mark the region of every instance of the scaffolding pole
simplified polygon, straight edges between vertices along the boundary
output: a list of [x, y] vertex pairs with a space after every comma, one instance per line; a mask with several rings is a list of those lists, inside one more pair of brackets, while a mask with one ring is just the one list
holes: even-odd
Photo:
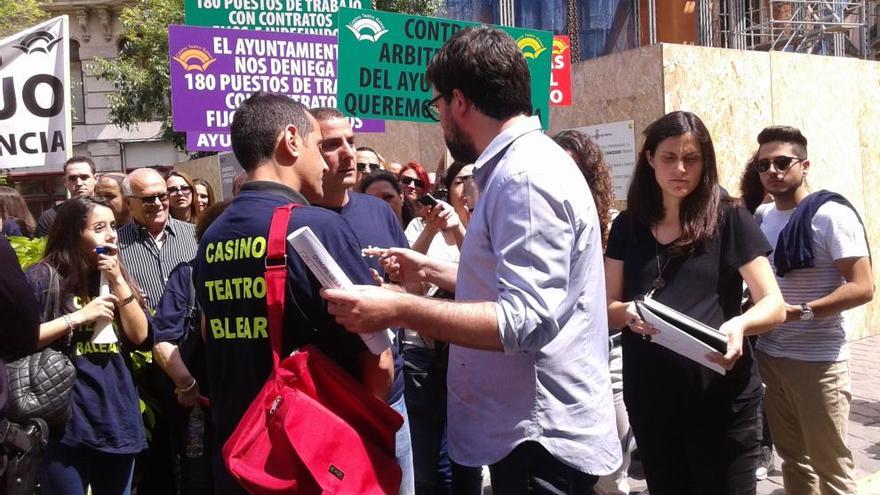
[[865, 0], [840, 0], [820, 1], [798, 0], [725, 0], [726, 30], [722, 34], [726, 39], [726, 44], [732, 48], [766, 51], [770, 50], [867, 58], [867, 8]]

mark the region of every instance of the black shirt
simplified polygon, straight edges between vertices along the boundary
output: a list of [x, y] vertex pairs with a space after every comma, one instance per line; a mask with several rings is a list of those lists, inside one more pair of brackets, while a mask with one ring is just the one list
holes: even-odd
[[[719, 234], [690, 255], [672, 257], [666, 266], [668, 256], [666, 246], [657, 243], [648, 226], [636, 223], [628, 212], [621, 213], [615, 221], [610, 232], [606, 257], [624, 261], [623, 301], [630, 301], [649, 292], [652, 283], [658, 276], [658, 256], [665, 286], [654, 293], [653, 298], [714, 328], [741, 313], [742, 279], [737, 269], [759, 256], [766, 256], [772, 250], [753, 218], [745, 209], [724, 203]], [[623, 335], [623, 356], [624, 398], [631, 415], [637, 420], [640, 415], [666, 415], [697, 418], [724, 417], [738, 411], [761, 393], [750, 343], [744, 339], [743, 355], [726, 375], [721, 375], [663, 347], [646, 341], [633, 332], [625, 331]]]
[[[276, 207], [294, 202], [305, 205], [292, 210], [288, 233], [308, 225], [354, 284], [372, 284], [372, 277], [361, 255], [357, 237], [343, 218], [330, 210], [310, 206], [301, 195], [284, 185], [272, 182], [255, 181], [245, 184], [226, 210], [208, 229], [200, 242], [197, 256], [193, 263], [193, 276], [198, 300], [206, 321], [206, 346], [213, 421], [216, 428], [218, 449], [223, 445], [270, 374], [272, 362], [268, 332], [265, 296], [265, 250], [271, 218]], [[305, 344], [314, 344], [354, 376], [359, 379], [358, 358], [366, 349], [360, 337], [345, 330], [326, 312], [326, 302], [319, 296], [320, 285], [291, 245], [287, 243], [287, 276], [282, 357]]]

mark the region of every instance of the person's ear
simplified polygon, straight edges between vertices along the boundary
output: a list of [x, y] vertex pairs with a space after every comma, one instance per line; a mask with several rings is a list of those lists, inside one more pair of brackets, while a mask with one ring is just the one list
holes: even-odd
[[803, 175], [806, 176], [808, 171], [810, 167], [810, 162], [807, 158], [801, 162], [802, 172]]
[[650, 167], [653, 169], [655, 169], [654, 157], [650, 150], [645, 150], [645, 155]]
[[297, 128], [292, 124], [288, 124], [282, 132], [276, 150], [280, 151], [284, 157], [296, 160], [299, 156], [302, 149], [303, 143]]

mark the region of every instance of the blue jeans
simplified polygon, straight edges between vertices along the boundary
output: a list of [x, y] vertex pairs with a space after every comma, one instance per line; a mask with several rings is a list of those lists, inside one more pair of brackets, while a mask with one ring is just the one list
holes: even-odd
[[414, 486], [414, 476], [412, 446], [407, 410], [405, 401], [403, 395], [401, 398], [390, 406], [402, 416], [404, 421], [402, 427], [397, 431], [395, 442], [397, 460], [402, 470], [402, 477], [401, 484], [398, 495], [414, 495], [415, 491]]
[[131, 484], [135, 458], [135, 454], [114, 454], [102, 452], [88, 447], [70, 447], [55, 441], [48, 444], [39, 475], [43, 493], [58, 495], [84, 495], [89, 485], [93, 495], [130, 495]]

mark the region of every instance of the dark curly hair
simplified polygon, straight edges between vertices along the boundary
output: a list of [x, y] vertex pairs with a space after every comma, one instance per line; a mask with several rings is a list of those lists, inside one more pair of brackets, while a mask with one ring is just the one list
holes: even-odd
[[601, 230], [603, 251], [606, 247], [612, 218], [611, 210], [613, 206], [614, 199], [613, 182], [610, 168], [605, 161], [603, 153], [597, 144], [582, 132], [575, 130], [567, 130], [554, 135], [553, 140], [566, 151], [570, 153], [586, 180], [593, 196], [599, 219]]
[[743, 205], [750, 213], [754, 214], [757, 209], [763, 202], [765, 195], [765, 191], [756, 167], [757, 157], [757, 152], [750, 157], [750, 158], [741, 177], [739, 187], [740, 187], [741, 201]]

